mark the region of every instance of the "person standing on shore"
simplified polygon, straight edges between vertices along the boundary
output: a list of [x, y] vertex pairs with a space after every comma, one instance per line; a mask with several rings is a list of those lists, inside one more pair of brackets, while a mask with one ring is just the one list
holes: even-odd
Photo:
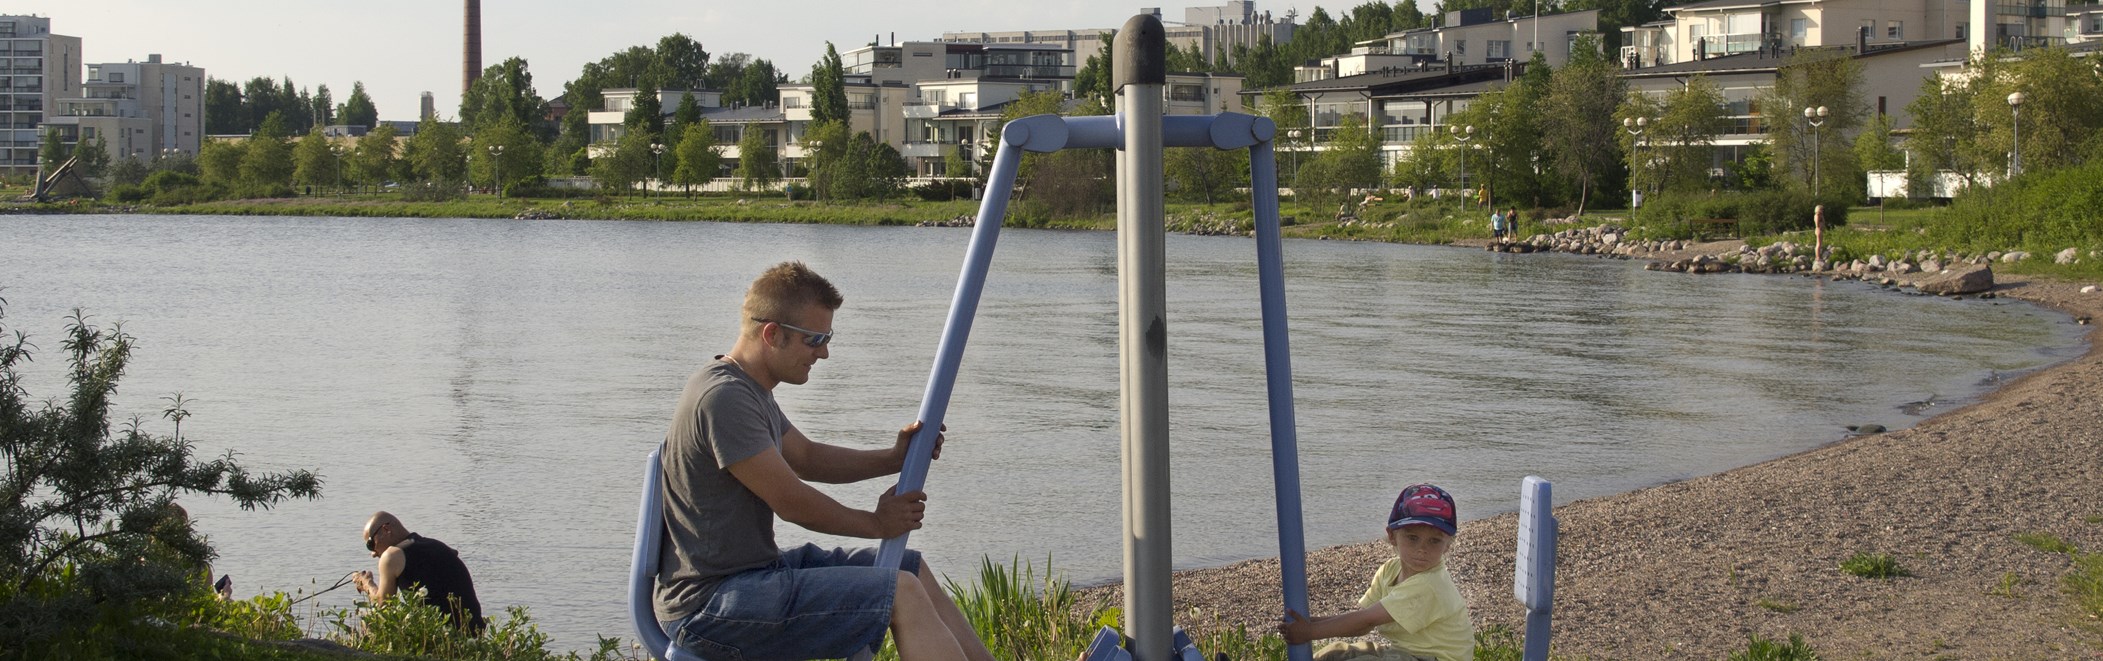
[[1504, 235], [1504, 218], [1499, 212], [1493, 209], [1490, 219], [1490, 223], [1493, 239], [1501, 239]]
[[[798, 261], [772, 266], [750, 285], [742, 305], [739, 337], [728, 354], [717, 356], [690, 377], [678, 401], [662, 453], [665, 534], [655, 589], [655, 614], [677, 645], [704, 658], [803, 659], [844, 658], [880, 644], [888, 629], [904, 661], [994, 659], [916, 551], [907, 551], [901, 569], [875, 566], [876, 549], [823, 549], [811, 543], [785, 551], [776, 546], [773, 525], [776, 517], [823, 534], [875, 539], [891, 538], [921, 527], [926, 497], [923, 492], [883, 492], [872, 511], [849, 508], [804, 482], [851, 483], [899, 473], [918, 421], [899, 431], [891, 448], [856, 450], [812, 441], [790, 422], [772, 396], [777, 385], [807, 383], [813, 365], [829, 356], [834, 316], [844, 299], [832, 284]], [[939, 458], [942, 437], [937, 435], [934, 456]]]
[[1354, 637], [1377, 632], [1384, 638], [1380, 643], [1340, 642], [1324, 646], [1314, 657], [1316, 661], [1467, 661], [1474, 657], [1474, 628], [1464, 600], [1454, 585], [1443, 561], [1458, 527], [1455, 500], [1444, 490], [1428, 483], [1405, 487], [1393, 507], [1387, 524], [1387, 536], [1397, 555], [1381, 566], [1358, 603], [1361, 609], [1314, 620], [1288, 608], [1286, 622], [1277, 628], [1290, 645], [1331, 638]]
[[1513, 240], [1517, 238], [1519, 215], [1515, 205], [1508, 208], [1504, 223], [1505, 228], [1504, 237], [1508, 240]]

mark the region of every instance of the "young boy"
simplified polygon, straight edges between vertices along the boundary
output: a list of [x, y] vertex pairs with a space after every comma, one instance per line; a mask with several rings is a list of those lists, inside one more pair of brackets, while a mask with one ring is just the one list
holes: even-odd
[[1387, 538], [1398, 556], [1382, 565], [1358, 603], [1361, 609], [1334, 616], [1310, 620], [1288, 609], [1287, 622], [1278, 627], [1288, 643], [1297, 644], [1323, 639], [1360, 636], [1376, 631], [1385, 639], [1378, 643], [1342, 642], [1322, 647], [1315, 656], [1316, 661], [1465, 661], [1473, 658], [1474, 638], [1472, 623], [1464, 601], [1442, 562], [1456, 532], [1457, 517], [1454, 499], [1438, 486], [1419, 484], [1405, 488], [1396, 501], [1387, 523]]

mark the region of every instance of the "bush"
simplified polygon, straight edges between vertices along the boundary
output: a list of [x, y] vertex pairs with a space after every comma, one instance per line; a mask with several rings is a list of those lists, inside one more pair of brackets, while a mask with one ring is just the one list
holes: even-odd
[[2096, 210], [2103, 207], [2103, 187], [2095, 184], [2103, 179], [2103, 160], [2080, 166], [2032, 172], [1989, 188], [1979, 186], [1966, 190], [1942, 215], [1942, 221], [1929, 228], [1929, 238], [1948, 247], [1978, 251], [2020, 249], [2047, 255], [2071, 246], [2103, 247], [2103, 223], [2097, 222]]
[[1791, 634], [1787, 643], [1762, 638], [1754, 633], [1750, 638], [1748, 646], [1745, 650], [1731, 653], [1728, 658], [1731, 661], [1816, 661], [1819, 655], [1797, 634]]
[[969, 199], [976, 182], [968, 179], [951, 179], [947, 180], [932, 181], [912, 187], [911, 191], [921, 199], [927, 201], [941, 201]]
[[150, 191], [138, 185], [126, 184], [120, 184], [112, 187], [106, 196], [111, 202], [122, 203], [134, 203], [146, 200], [150, 195]]
[[27, 335], [16, 332], [13, 344], [0, 344], [0, 454], [6, 458], [7, 472], [0, 482], [5, 525], [0, 525], [0, 638], [13, 647], [47, 651], [29, 656], [94, 656], [109, 643], [108, 631], [138, 629], [143, 623], [180, 621], [187, 612], [182, 598], [202, 591], [201, 573], [213, 550], [173, 505], [178, 495], [226, 496], [244, 509], [269, 508], [287, 498], [317, 498], [321, 479], [307, 470], [253, 475], [234, 461], [234, 454], [200, 462], [179, 427], [188, 414], [179, 394], [162, 413], [175, 427], [167, 437], [148, 433], [138, 419], [114, 429], [108, 420], [112, 398], [131, 356], [132, 338], [119, 331], [90, 326], [78, 310], [70, 317], [63, 343], [71, 393], [67, 397], [39, 400], [28, 395], [14, 366], [31, 358]]
[[[1744, 236], [1781, 233], [1811, 229], [1814, 223], [1814, 209], [1822, 202], [1803, 191], [1785, 190], [1715, 193], [1668, 193], [1651, 198], [1635, 215], [1636, 223], [1651, 231], [1647, 234], [1654, 237], [1667, 236], [1683, 238], [1691, 235], [1693, 227], [1691, 221], [1709, 219], [1729, 219], [1738, 221], [1738, 233]], [[1849, 208], [1838, 196], [1829, 196], [1824, 200], [1826, 225], [1830, 228], [1845, 225]]]
[[1841, 569], [1847, 573], [1864, 578], [1882, 579], [1909, 576], [1909, 572], [1898, 564], [1897, 559], [1888, 554], [1859, 552], [1841, 563]]

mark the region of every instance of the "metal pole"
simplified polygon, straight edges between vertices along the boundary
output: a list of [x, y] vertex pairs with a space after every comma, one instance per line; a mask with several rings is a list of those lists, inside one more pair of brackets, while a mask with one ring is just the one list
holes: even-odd
[[[1304, 530], [1296, 434], [1282, 258], [1282, 245], [1274, 145], [1265, 133], [1276, 133], [1273, 127], [1259, 125], [1256, 130], [1260, 142], [1251, 147], [1251, 187], [1255, 224], [1272, 448], [1282, 590], [1286, 608], [1308, 615]], [[1311, 645], [1301, 644], [1288, 647], [1290, 661], [1311, 661]]]
[[1165, 241], [1163, 190], [1162, 94], [1165, 83], [1165, 34], [1160, 20], [1147, 13], [1128, 20], [1116, 37], [1114, 81], [1125, 131], [1118, 167], [1118, 234], [1120, 385], [1121, 437], [1127, 487], [1124, 492], [1125, 626], [1135, 661], [1166, 661], [1171, 658], [1172, 633], [1169, 440], [1165, 310]]

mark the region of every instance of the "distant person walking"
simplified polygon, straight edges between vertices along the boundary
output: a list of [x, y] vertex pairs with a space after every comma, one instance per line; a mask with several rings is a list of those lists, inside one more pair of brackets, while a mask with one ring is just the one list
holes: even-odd
[[473, 635], [479, 635], [485, 626], [481, 604], [476, 595], [471, 575], [455, 550], [441, 541], [409, 532], [395, 516], [385, 511], [374, 513], [364, 527], [363, 535], [366, 549], [378, 560], [377, 572], [358, 572], [352, 576], [356, 585], [376, 605], [400, 590], [421, 586], [425, 591], [424, 603], [437, 607]]

